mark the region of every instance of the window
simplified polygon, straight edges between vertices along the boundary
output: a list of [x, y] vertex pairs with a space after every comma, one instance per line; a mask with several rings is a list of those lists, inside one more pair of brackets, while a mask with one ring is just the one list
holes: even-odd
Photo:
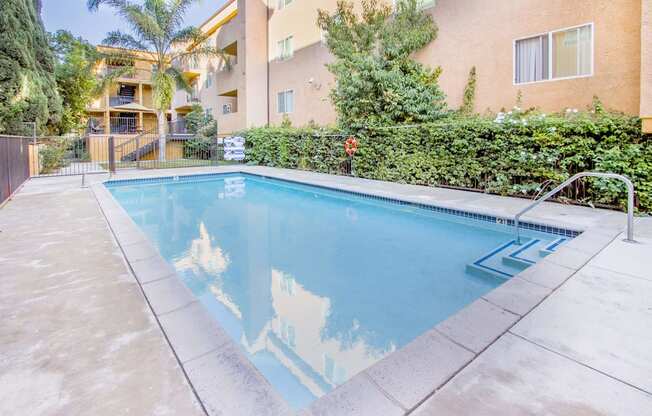
[[294, 108], [294, 93], [292, 89], [287, 91], [279, 92], [278, 95], [278, 113], [284, 114], [287, 113], [292, 113]]
[[278, 59], [283, 60], [291, 58], [293, 55], [293, 38], [294, 37], [290, 36], [282, 40], [277, 42], [278, 50]]
[[283, 274], [280, 281], [281, 290], [285, 293], [289, 295], [295, 295], [295, 288], [296, 282], [294, 278], [287, 275]]
[[223, 104], [222, 109], [222, 113], [225, 114], [229, 114], [233, 111], [232, 110], [231, 104]]
[[210, 72], [209, 71], [206, 75], [205, 81], [204, 84], [204, 88], [209, 88], [212, 86], [213, 80], [213, 74]]
[[514, 46], [514, 80], [515, 84], [593, 75], [593, 24], [573, 28], [555, 31], [540, 35], [515, 41]]
[[[417, 7], [420, 9], [426, 9], [435, 5], [435, 0], [417, 0]], [[393, 0], [393, 6], [395, 10], [397, 6], [397, 4], [399, 0]]]
[[296, 330], [294, 326], [288, 323], [287, 319], [281, 316], [281, 338], [289, 347], [294, 348], [296, 347]]
[[278, 0], [278, 7], [276, 7], [280, 10], [288, 6], [292, 3], [293, 0]]

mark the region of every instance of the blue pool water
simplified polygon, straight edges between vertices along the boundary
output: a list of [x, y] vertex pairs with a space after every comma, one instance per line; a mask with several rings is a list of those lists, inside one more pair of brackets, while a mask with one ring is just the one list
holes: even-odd
[[[158, 248], [162, 256], [174, 266], [185, 283], [235, 341], [239, 343], [251, 361], [289, 403], [296, 408], [303, 407], [410, 341], [505, 281], [490, 274], [474, 273], [466, 267], [514, 239], [512, 230], [505, 226], [329, 190], [243, 174], [229, 174], [194, 180], [112, 183], [106, 186]], [[526, 231], [529, 241], [554, 242], [557, 236]], [[497, 262], [487, 268], [503, 267]]]

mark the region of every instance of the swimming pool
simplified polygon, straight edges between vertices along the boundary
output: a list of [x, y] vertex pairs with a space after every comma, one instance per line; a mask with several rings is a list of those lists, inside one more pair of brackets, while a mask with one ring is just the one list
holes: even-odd
[[293, 408], [302, 408], [436, 325], [556, 248], [571, 236], [557, 229], [557, 234], [528, 230], [522, 246], [513, 243], [513, 230], [494, 218], [371, 197], [246, 174], [216, 175], [108, 182], [107, 187], [213, 317], [243, 349], [249, 359]]

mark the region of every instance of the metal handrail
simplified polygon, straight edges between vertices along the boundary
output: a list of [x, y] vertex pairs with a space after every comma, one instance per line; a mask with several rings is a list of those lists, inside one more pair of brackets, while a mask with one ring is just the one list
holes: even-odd
[[520, 235], [520, 217], [554, 195], [564, 188], [582, 177], [595, 177], [613, 179], [617, 179], [625, 183], [627, 187], [628, 195], [627, 220], [627, 237], [625, 241], [634, 243], [634, 186], [630, 179], [623, 175], [611, 173], [595, 172], [582, 172], [573, 176], [516, 214], [514, 218], [514, 224], [516, 231], [516, 240], [517, 244], [521, 244]]
[[537, 200], [541, 195], [548, 187], [549, 185], [553, 183], [553, 180], [549, 179], [548, 178], [540, 187], [540, 188], [537, 193], [534, 197], [533, 200]]
[[[186, 125], [184, 119], [179, 119], [167, 122], [167, 135], [174, 134], [184, 134], [186, 131]], [[121, 149], [134, 143], [146, 136], [151, 135], [158, 135], [158, 126], [148, 130], [144, 131], [140, 133], [136, 136], [116, 146], [116, 150], [121, 150]], [[179, 126], [183, 126], [183, 131], [181, 131], [175, 127], [179, 125]]]

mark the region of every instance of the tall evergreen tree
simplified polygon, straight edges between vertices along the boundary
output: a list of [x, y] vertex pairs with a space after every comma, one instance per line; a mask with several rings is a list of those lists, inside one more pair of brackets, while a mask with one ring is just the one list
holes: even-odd
[[57, 91], [55, 77], [55, 61], [40, 16], [40, 0], [1, 0], [0, 5], [0, 74], [0, 132], [18, 132], [23, 130], [22, 122], [36, 122], [39, 130], [43, 131], [59, 122], [62, 112], [62, 103]]

